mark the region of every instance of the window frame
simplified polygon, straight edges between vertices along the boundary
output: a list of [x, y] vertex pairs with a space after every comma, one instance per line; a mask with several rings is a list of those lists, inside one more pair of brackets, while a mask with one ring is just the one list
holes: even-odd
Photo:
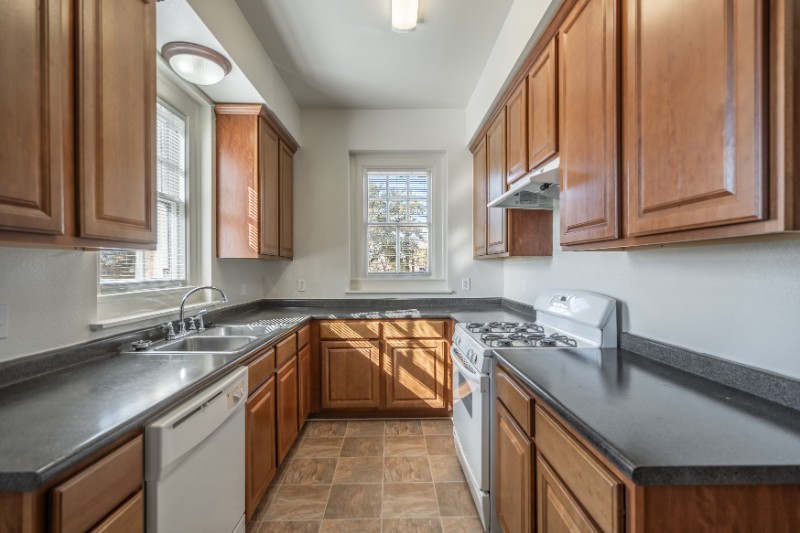
[[[433, 168], [427, 167], [404, 168], [400, 167], [387, 168], [383, 167], [363, 167], [363, 181], [364, 185], [362, 198], [364, 227], [363, 246], [365, 251], [364, 258], [364, 271], [367, 278], [384, 279], [408, 279], [427, 278], [431, 277], [435, 267], [432, 250], [434, 245], [433, 241], [434, 237], [433, 225], [434, 217]], [[428, 181], [426, 201], [428, 206], [427, 223], [398, 222], [374, 223], [369, 221], [369, 174], [400, 175], [405, 174], [409, 175], [425, 173]], [[401, 227], [426, 227], [428, 231], [428, 270], [424, 272], [399, 272], [399, 231]], [[397, 232], [395, 248], [397, 253], [396, 266], [395, 272], [369, 272], [369, 230], [371, 226], [397, 227]]]

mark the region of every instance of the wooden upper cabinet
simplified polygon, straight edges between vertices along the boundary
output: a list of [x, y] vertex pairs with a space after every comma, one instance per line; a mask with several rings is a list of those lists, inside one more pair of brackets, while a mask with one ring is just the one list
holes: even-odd
[[487, 251], [487, 163], [486, 141], [484, 137], [478, 145], [473, 155], [473, 242], [474, 246], [473, 255], [476, 257], [486, 256]]
[[497, 517], [504, 533], [532, 533], [533, 507], [533, 472], [532, 457], [533, 447], [530, 439], [516, 423], [510, 414], [501, 403], [496, 402], [497, 425], [496, 430], [496, 467], [495, 474]]
[[506, 136], [508, 167], [506, 181], [509, 185], [528, 172], [528, 149], [527, 145], [528, 133], [528, 96], [527, 79], [523, 79], [517, 89], [512, 93], [506, 106], [506, 125], [507, 129]]
[[3, 16], [0, 22], [0, 66], [4, 74], [0, 79], [0, 114], [3, 126], [0, 130], [0, 229], [5, 230], [59, 234], [64, 232], [64, 210], [65, 160], [62, 131], [64, 126], [62, 94], [64, 90], [63, 59], [65, 41], [62, 29], [62, 9], [69, 9], [68, 5], [62, 7], [62, 0], [38, 0], [16, 3], [12, 9], [3, 9]]
[[386, 409], [419, 408], [433, 408], [442, 409], [448, 407], [445, 395], [447, 380], [446, 355], [448, 351], [447, 342], [443, 340], [393, 340], [385, 342], [385, 377]]
[[528, 104], [527, 128], [528, 170], [533, 170], [558, 153], [557, 124], [557, 76], [556, 41], [554, 37], [532, 66], [527, 76]]
[[293, 253], [293, 151], [287, 146], [285, 142], [281, 141], [280, 146], [279, 172], [280, 180], [279, 192], [280, 196], [279, 223], [280, 230], [279, 237], [279, 256], [283, 258], [293, 259]]
[[[505, 107], [491, 125], [486, 136], [487, 158], [487, 196], [489, 201], [503, 194], [506, 190], [506, 112]], [[507, 252], [507, 221], [506, 208], [489, 208], [487, 212], [487, 254], [497, 254]]]
[[279, 127], [263, 106], [252, 104], [220, 104], [215, 106], [217, 135], [217, 256], [221, 258], [292, 258], [292, 156], [297, 147]]
[[376, 341], [321, 341], [320, 346], [320, 353], [322, 372], [322, 408], [327, 409], [365, 408], [372, 409], [380, 408], [381, 370], [380, 343]]
[[100, 0], [83, 0], [78, 3], [76, 18], [77, 102], [77, 160], [79, 195], [79, 235], [83, 237], [135, 243], [156, 243], [155, 191], [155, 116], [156, 94], [155, 61], [155, 2], [139, 0], [118, 0], [110, 3]]
[[618, 208], [618, 107], [617, 52], [618, 41], [617, 0], [578, 0], [561, 26], [558, 39], [559, 137], [559, 149], [561, 161], [561, 185], [560, 206], [561, 244], [569, 244], [614, 239], [619, 235]]
[[625, 95], [625, 160], [627, 195], [626, 234], [633, 236], [758, 220], [766, 217], [765, 88], [765, 2], [757, 0], [694, 2], [690, 0], [672, 0], [668, 2], [644, 2], [640, 0], [626, 0], [626, 58], [623, 79]]
[[259, 167], [258, 186], [260, 205], [256, 207], [251, 215], [259, 219], [259, 254], [273, 256], [279, 255], [280, 221], [278, 216], [280, 203], [280, 141], [278, 136], [262, 117], [259, 117]]

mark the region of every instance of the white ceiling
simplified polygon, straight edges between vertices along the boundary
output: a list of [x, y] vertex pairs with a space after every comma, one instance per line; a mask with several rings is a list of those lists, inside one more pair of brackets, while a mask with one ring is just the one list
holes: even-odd
[[420, 21], [415, 32], [400, 34], [392, 31], [390, 21], [390, 0], [236, 0], [300, 107], [307, 108], [405, 109], [410, 108], [463, 108], [467, 104], [509, 10], [513, 0], [420, 0]]

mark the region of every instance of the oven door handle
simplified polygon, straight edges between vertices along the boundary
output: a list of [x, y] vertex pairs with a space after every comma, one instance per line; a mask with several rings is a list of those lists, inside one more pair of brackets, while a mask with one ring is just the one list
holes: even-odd
[[451, 346], [450, 352], [451, 358], [453, 362], [464, 377], [473, 382], [479, 384], [481, 393], [488, 392], [488, 376], [484, 376], [473, 369], [468, 368], [464, 363], [463, 355], [461, 353], [455, 346]]

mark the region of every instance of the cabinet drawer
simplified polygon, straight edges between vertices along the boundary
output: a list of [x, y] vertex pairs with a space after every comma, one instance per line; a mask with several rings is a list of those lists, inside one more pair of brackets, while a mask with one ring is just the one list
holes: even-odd
[[322, 321], [320, 324], [320, 339], [378, 339], [380, 336], [380, 322], [349, 321]]
[[276, 345], [276, 363], [278, 367], [280, 367], [295, 355], [297, 350], [297, 339], [296, 334], [292, 334], [287, 338]]
[[445, 338], [445, 321], [410, 320], [410, 321], [395, 321], [383, 323], [384, 333], [384, 338]]
[[132, 497], [115, 511], [100, 524], [91, 530], [91, 533], [144, 533], [145, 529], [144, 524], [145, 519], [144, 510], [144, 500], [143, 491], [141, 490]]
[[297, 333], [297, 345], [298, 349], [299, 349], [310, 343], [310, 326], [306, 325], [300, 329]]
[[576, 499], [594, 520], [603, 532], [607, 533], [622, 531], [623, 485], [616, 477], [558, 424], [551, 416], [537, 406], [535, 410], [535, 420], [536, 442], [538, 449]]
[[256, 389], [274, 374], [276, 367], [276, 353], [274, 348], [270, 348], [257, 357], [248, 364], [248, 394], [252, 394]]
[[143, 477], [143, 437], [139, 436], [53, 489], [52, 511], [53, 529], [56, 533], [83, 532], [90, 528], [116, 508], [132, 494], [141, 490]]
[[520, 426], [529, 436], [533, 434], [532, 418], [533, 400], [522, 388], [505, 373], [502, 369], [498, 368], [496, 374], [496, 388], [498, 397]]

